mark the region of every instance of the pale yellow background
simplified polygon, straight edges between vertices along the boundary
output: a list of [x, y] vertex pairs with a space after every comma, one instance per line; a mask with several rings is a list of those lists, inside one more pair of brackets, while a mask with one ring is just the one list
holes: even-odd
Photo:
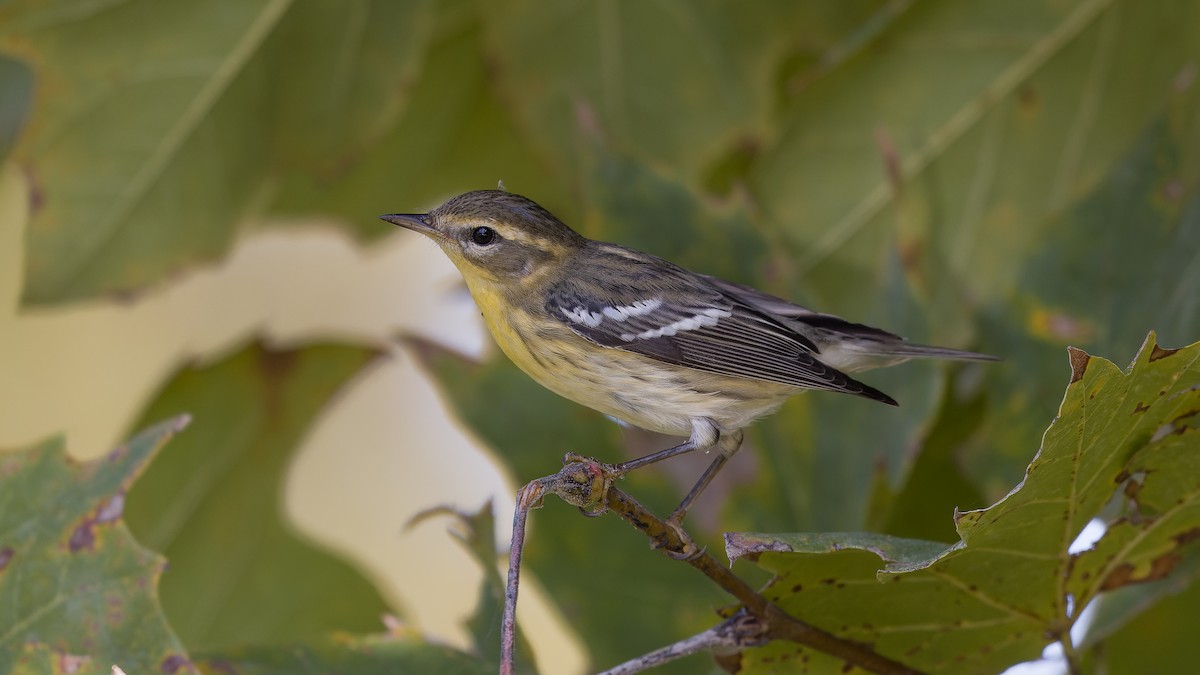
[[[179, 275], [131, 303], [93, 302], [26, 311], [18, 309], [27, 196], [20, 171], [10, 164], [0, 174], [0, 447], [19, 447], [65, 431], [70, 451], [80, 458], [94, 457], [118, 443], [157, 389], [184, 363], [216, 360], [256, 337], [280, 346], [334, 340], [382, 346], [393, 357], [352, 381], [332, 407], [314, 421], [287, 481], [287, 510], [302, 533], [349, 556], [422, 633], [465, 648], [467, 637], [460, 624], [474, 604], [481, 573], [446, 532], [447, 521], [433, 520], [407, 531], [403, 525], [414, 513], [443, 503], [474, 510], [487, 498], [494, 498], [501, 531], [511, 519], [513, 483], [449, 418], [433, 387], [392, 338], [402, 332], [425, 336], [475, 356], [490, 348], [475, 308], [454, 270], [432, 243], [398, 230], [365, 247], [322, 223], [287, 230], [266, 228], [243, 238], [225, 261]], [[583, 663], [576, 637], [552, 613], [533, 577], [524, 577], [520, 609], [544, 673], [579, 673]], [[410, 210], [424, 205], [396, 204], [396, 210]], [[420, 455], [400, 451], [422, 447]]]

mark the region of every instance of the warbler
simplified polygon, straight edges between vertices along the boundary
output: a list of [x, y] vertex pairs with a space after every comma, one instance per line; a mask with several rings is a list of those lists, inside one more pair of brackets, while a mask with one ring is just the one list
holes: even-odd
[[915, 356], [994, 361], [990, 355], [911, 343], [894, 334], [800, 306], [753, 288], [688, 270], [656, 256], [619, 245], [586, 239], [532, 200], [503, 190], [480, 190], [456, 196], [428, 213], [390, 214], [380, 218], [430, 237], [459, 269], [498, 347], [520, 368], [540, 384], [562, 396], [634, 426], [687, 439], [683, 444], [611, 467], [617, 475], [688, 451], [717, 449], [715, 459], [668, 520], [677, 526], [693, 501], [741, 445], [745, 426], [777, 410], [789, 397], [810, 389], [850, 393], [894, 406], [895, 399], [845, 373], [898, 363]]

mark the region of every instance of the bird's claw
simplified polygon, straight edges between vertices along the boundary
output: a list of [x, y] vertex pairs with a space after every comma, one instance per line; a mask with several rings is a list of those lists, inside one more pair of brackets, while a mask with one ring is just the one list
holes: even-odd
[[663, 522], [676, 536], [680, 543], [680, 546], [672, 546], [668, 537], [663, 537], [651, 545], [655, 548], [662, 548], [667, 556], [675, 560], [684, 561], [690, 561], [705, 553], [706, 548], [698, 546], [691, 537], [683, 528], [679, 521], [673, 516]]

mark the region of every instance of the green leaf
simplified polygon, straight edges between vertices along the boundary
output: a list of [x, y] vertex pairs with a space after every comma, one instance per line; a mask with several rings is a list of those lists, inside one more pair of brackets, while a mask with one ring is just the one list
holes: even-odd
[[484, 5], [488, 49], [499, 67], [500, 83], [532, 142], [567, 170], [581, 134], [601, 134], [613, 139], [616, 149], [655, 164], [679, 167], [684, 175], [697, 175], [705, 164], [717, 163], [745, 137], [752, 145], [762, 137], [778, 85], [775, 69], [787, 59], [793, 87], [817, 75], [829, 64], [820, 60], [857, 42], [854, 33], [885, 3], [873, 1], [812, 3], [760, 2], [736, 5], [714, 1], [695, 2], [611, 3], [594, 0], [566, 3], [526, 2]]
[[591, 238], [616, 242], [660, 256], [682, 265], [731, 280], [749, 282], [762, 276], [770, 263], [767, 235], [756, 227], [746, 206], [736, 202], [720, 205], [703, 202], [681, 182], [636, 161], [632, 156], [614, 152], [600, 143], [591, 143], [586, 158], [586, 209], [583, 220], [575, 225]]
[[32, 98], [33, 82], [32, 74], [27, 66], [22, 62], [0, 54], [0, 162], [4, 162], [8, 157], [24, 124]]
[[[875, 534], [726, 535], [730, 560], [748, 555], [776, 576], [764, 593], [792, 614], [847, 638], [872, 644], [878, 651], [922, 670], [998, 671], [1016, 662], [1036, 657], [1048, 642], [1065, 637], [1086, 606], [1102, 591], [1166, 576], [1177, 565], [1200, 529], [1200, 432], [1200, 342], [1180, 350], [1161, 349], [1150, 335], [1134, 363], [1124, 373], [1110, 362], [1071, 350], [1072, 377], [1058, 416], [1048, 430], [1024, 481], [994, 506], [955, 515], [960, 542], [951, 547]], [[1136, 511], [1109, 523], [1107, 531], [1091, 550], [1070, 554], [1069, 545], [1115, 494], [1132, 495]], [[808, 656], [791, 645], [774, 645], [748, 652], [742, 662], [748, 673], [780, 659]]]
[[159, 605], [158, 584], [165, 563], [162, 557], [138, 543], [126, 527], [122, 513], [130, 486], [165, 443], [189, 422], [184, 415], [149, 428], [102, 458], [80, 465], [66, 456], [61, 437], [18, 452], [0, 454], [0, 672], [63, 672], [107, 673], [115, 663], [129, 672], [192, 672], [186, 651], [167, 622]]
[[[753, 170], [750, 187], [768, 214], [804, 252], [797, 265], [828, 305], [851, 309], [867, 295], [881, 258], [898, 243], [909, 276], [925, 298], [936, 300], [940, 309], [974, 299], [1002, 298], [1022, 281], [1013, 264], [1044, 236], [1043, 219], [1090, 191], [1153, 118], [1174, 98], [1196, 94], [1177, 84], [1200, 55], [1200, 6], [1191, 0], [1145, 3], [1132, 0], [1078, 0], [1050, 3], [1039, 0], [996, 0], [968, 4], [940, 0], [916, 3], [880, 34], [863, 54], [801, 92], [788, 106], [784, 131]], [[864, 277], [853, 283], [847, 269]]]
[[275, 647], [255, 646], [225, 651], [198, 654], [196, 664], [200, 672], [215, 675], [325, 675], [333, 672], [342, 675], [380, 675], [400, 673], [435, 673], [439, 675], [481, 675], [494, 672], [494, 668], [481, 660], [448, 647], [423, 641], [409, 635], [356, 637], [344, 635], [334, 636], [303, 643]]
[[[889, 488], [885, 497], [876, 500], [873, 506], [878, 512], [875, 519], [880, 529], [897, 536], [939, 541], [951, 541], [955, 538], [951, 514], [955, 509], [976, 508], [987, 503], [962, 470], [955, 455], [960, 444], [979, 435], [986, 407], [986, 397], [983, 393], [968, 394], [953, 386], [945, 390], [936, 419], [931, 423], [929, 432], [921, 441], [921, 449], [901, 487], [894, 492]], [[968, 368], [978, 373], [979, 368]]]
[[44, 2], [25, 0], [0, 8], [0, 49], [26, 60], [37, 79], [34, 118], [13, 156], [25, 167], [36, 199], [27, 237], [25, 303], [48, 303], [136, 289], [186, 265], [213, 259], [229, 248], [237, 223], [260, 206], [272, 175], [281, 163], [323, 173], [345, 166], [373, 142], [399, 111], [402, 94], [424, 45], [427, 1], [225, 0], [203, 3], [166, 3], [149, 0], [108, 3]]
[[166, 554], [172, 563], [161, 585], [162, 604], [175, 629], [191, 648], [211, 649], [243, 644], [302, 640], [336, 629], [366, 631], [378, 629], [381, 615], [390, 610], [377, 591], [357, 571], [298, 537], [282, 515], [283, 484], [292, 454], [321, 409], [349, 379], [366, 367], [375, 355], [371, 350], [341, 346], [323, 346], [281, 351], [253, 345], [215, 364], [189, 368], [177, 374], [142, 415], [150, 419], [166, 411], [191, 410], [195, 419], [193, 433], [158, 459], [128, 497], [128, 519], [133, 532]]
[[980, 331], [983, 349], [1006, 357], [1006, 362], [985, 370], [981, 389], [987, 392], [990, 407], [976, 441], [965, 443], [958, 453], [960, 463], [983, 493], [995, 498], [1019, 477], [1025, 461], [1022, 450], [1041, 434], [1038, 411], [1051, 411], [1061, 392], [1052, 380], [1038, 375], [1056, 369], [1063, 346], [1073, 345], [1093, 353], [1132, 354], [1131, 348], [1150, 326], [1165, 340], [1180, 343], [1200, 335], [1200, 295], [1190, 292], [1200, 284], [1200, 177], [1195, 168], [1200, 160], [1200, 125], [1196, 124], [1199, 99], [1194, 96], [1189, 105], [1172, 108], [1153, 121], [1096, 190], [1069, 211], [1042, 224], [1043, 242], [1015, 262], [1024, 288], [985, 310]]
[[271, 209], [278, 212], [295, 213], [321, 212], [337, 215], [365, 236], [376, 236], [391, 231], [377, 220], [378, 214], [401, 211], [410, 212], [430, 208], [448, 197], [470, 189], [494, 188], [502, 180], [508, 189], [533, 196], [563, 215], [573, 202], [566, 191], [567, 182], [563, 175], [551, 171], [517, 128], [511, 112], [490, 85], [491, 74], [481, 49], [478, 23], [454, 13], [452, 6], [441, 4], [439, 27], [422, 71], [408, 98], [412, 103], [359, 160], [332, 173], [288, 171]]

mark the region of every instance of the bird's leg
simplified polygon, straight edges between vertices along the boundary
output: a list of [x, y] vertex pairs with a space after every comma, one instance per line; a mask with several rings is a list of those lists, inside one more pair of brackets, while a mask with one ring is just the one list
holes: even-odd
[[722, 433], [717, 442], [718, 453], [699, 479], [665, 522], [675, 526], [680, 526], [684, 517], [693, 503], [719, 472], [724, 465], [740, 448], [743, 438], [742, 430]]
[[718, 443], [721, 437], [720, 429], [712, 420], [705, 418], [696, 418], [691, 420], [692, 431], [689, 439], [683, 443], [639, 458], [610, 466], [613, 473], [618, 476], [622, 475], [630, 471], [667, 459], [696, 450], [706, 451]]
[[[601, 465], [607, 481], [634, 470], [667, 459], [697, 450], [708, 450], [714, 447], [718, 448], [718, 454], [710, 464], [700, 478], [665, 522], [668, 527], [672, 528], [684, 543], [683, 552], [671, 554], [673, 558], [688, 559], [703, 552], [682, 528], [682, 520], [691, 506], [728, 460], [740, 447], [744, 436], [740, 430], [723, 432], [715, 422], [706, 418], [692, 419], [692, 433], [688, 440], [678, 445], [625, 462], [613, 465]], [[564, 459], [564, 463], [576, 461], [596, 462], [573, 454], [568, 454]], [[604, 512], [602, 508], [587, 515], [599, 515]]]
[[618, 476], [639, 468], [664, 460], [699, 449], [694, 440], [690, 439], [684, 443], [638, 458], [610, 466], [613, 472]]
[[618, 475], [622, 475], [628, 471], [696, 450], [706, 451], [715, 446], [721, 450], [717, 459], [711, 464], [697, 483], [665, 522], [667, 526], [674, 530], [684, 544], [682, 551], [675, 553], [670, 553], [672, 557], [685, 560], [699, 555], [702, 551], [682, 528], [681, 523], [684, 515], [691, 504], [717, 473], [728, 458], [740, 446], [742, 435], [740, 431], [729, 434], [723, 434], [715, 422], [706, 418], [697, 418], [692, 420], [692, 432], [688, 441], [664, 450], [633, 460], [613, 466], [612, 470]]

